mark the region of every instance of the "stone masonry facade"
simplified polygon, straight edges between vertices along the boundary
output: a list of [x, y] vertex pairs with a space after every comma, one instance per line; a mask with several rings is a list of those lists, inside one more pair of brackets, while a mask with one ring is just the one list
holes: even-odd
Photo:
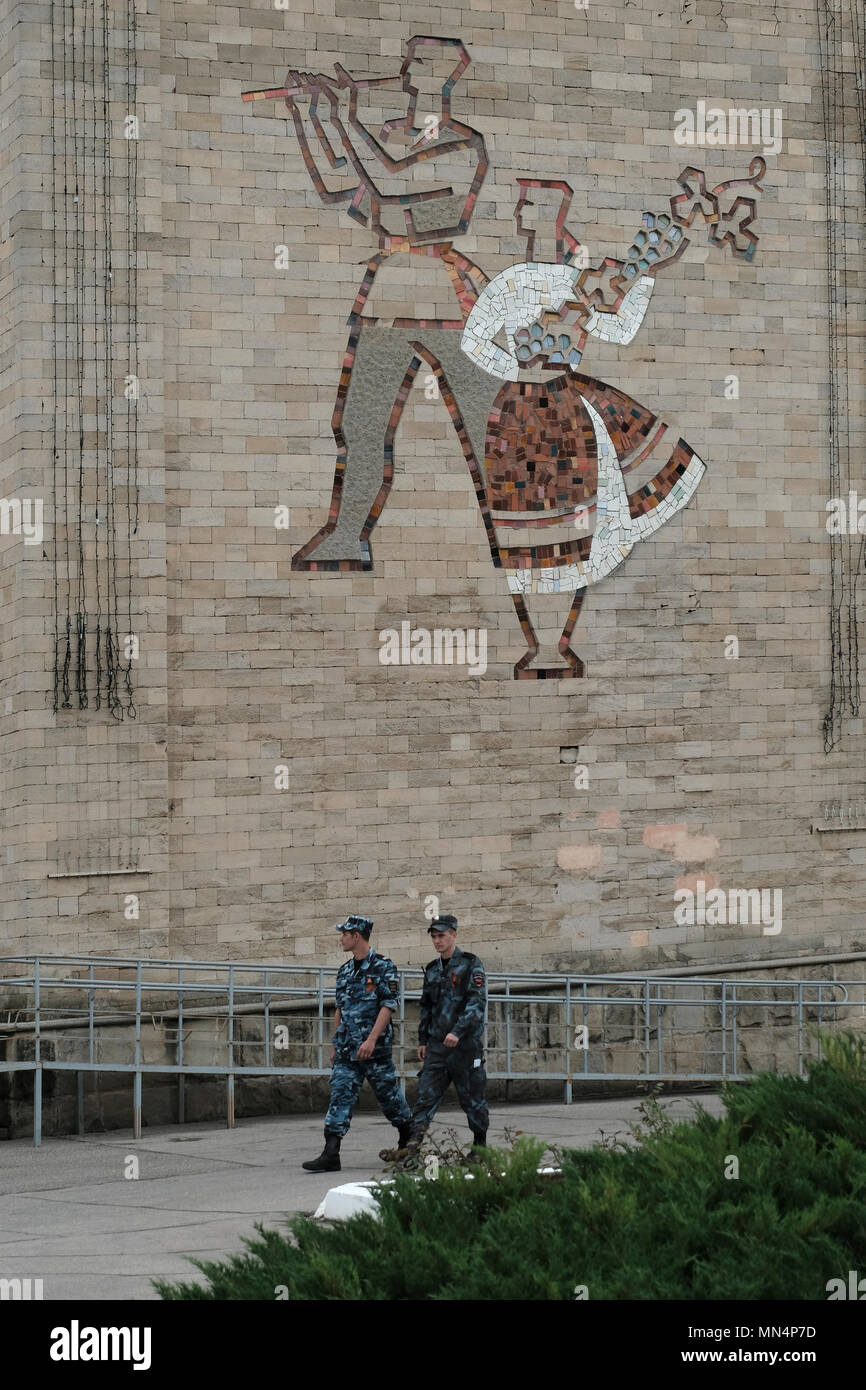
[[[56, 265], [60, 143], [52, 81], [63, 18], [81, 23], [101, 6], [54, 6], [42, 0], [9, 0], [0, 41], [0, 429], [3, 496], [45, 498], [44, 543], [0, 534], [0, 953], [63, 952], [333, 964], [336, 922], [355, 910], [375, 919], [374, 945], [405, 965], [429, 958], [425, 913], [434, 897], [489, 968], [617, 971], [866, 949], [860, 904], [866, 881], [866, 821], [829, 826], [828, 802], [854, 807], [865, 794], [863, 720], [847, 713], [838, 747], [825, 754], [821, 727], [830, 694], [826, 160], [815, 5], [783, 0], [618, 0], [582, 9], [565, 0], [430, 6], [379, 0], [291, 0], [289, 7], [141, 0], [135, 5], [137, 152], [135, 183], [138, 512], [130, 568], [136, 718], [89, 708], [52, 709], [52, 642], [56, 614], [52, 448]], [[588, 339], [581, 368], [667, 423], [666, 443], [637, 479], [645, 483], [682, 437], [707, 467], [693, 498], [587, 596], [572, 637], [586, 674], [573, 679], [513, 679], [526, 643], [490, 547], [458, 430], [428, 361], [411, 381], [394, 441], [394, 486], [371, 535], [372, 569], [293, 570], [292, 558], [327, 521], [337, 451], [331, 426], [356, 293], [378, 244], [373, 227], [318, 198], [282, 101], [242, 101], [242, 92], [283, 86], [287, 72], [393, 76], [414, 35], [461, 39], [471, 60], [453, 90], [453, 117], [483, 136], [489, 167], [455, 250], [491, 278], [525, 258], [513, 216], [518, 179], [565, 181], [573, 192], [567, 224], [596, 265], [604, 254], [623, 258], [646, 211], [665, 210], [687, 165], [707, 171], [707, 185], [746, 177], [763, 144], [678, 144], [677, 112], [733, 105], [781, 113], [781, 149], [765, 154], [751, 260], [720, 252], [701, 230], [657, 283], [640, 333], [628, 344]], [[382, 664], [382, 632], [403, 626], [485, 633], [484, 673], [456, 664]], [[678, 889], [780, 891], [780, 923], [676, 921]], [[441, 320], [448, 294], [423, 256], [405, 255], [373, 290], [390, 315]], [[126, 8], [111, 9], [111, 122], [117, 226], [126, 203]], [[862, 272], [849, 283], [850, 399], [862, 399]], [[103, 405], [85, 377], [85, 466], [97, 469]], [[129, 366], [119, 346], [111, 369], [118, 402]], [[129, 322], [120, 246], [115, 307]], [[565, 614], [556, 592], [548, 599], [554, 638]], [[376, 409], [376, 368], [368, 368], [369, 409]], [[850, 235], [862, 253], [862, 212]]]

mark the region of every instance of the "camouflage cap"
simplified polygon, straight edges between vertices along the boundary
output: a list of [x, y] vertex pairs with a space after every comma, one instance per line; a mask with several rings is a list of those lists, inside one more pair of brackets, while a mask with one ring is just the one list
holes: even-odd
[[356, 931], [360, 933], [365, 939], [368, 939], [373, 929], [373, 922], [371, 919], [357, 915], [351, 915], [343, 922], [336, 924], [334, 930], [340, 933]]
[[427, 930], [429, 934], [435, 931], [439, 932], [447, 930], [456, 932], [458, 924], [456, 916], [449, 913], [445, 913], [433, 918]]

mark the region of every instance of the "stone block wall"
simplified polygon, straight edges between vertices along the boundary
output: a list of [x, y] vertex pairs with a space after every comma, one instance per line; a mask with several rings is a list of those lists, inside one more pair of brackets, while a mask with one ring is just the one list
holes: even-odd
[[[93, 708], [51, 710], [55, 618], [53, 257], [67, 273], [70, 248], [56, 243], [63, 130], [58, 126], [60, 27], [85, 7], [53, 6], [42, 0], [13, 0], [0, 46], [3, 67], [0, 247], [0, 466], [4, 495], [45, 497], [45, 544], [0, 535], [0, 831], [0, 950], [319, 962], [336, 957], [332, 924], [354, 910], [375, 918], [374, 944], [407, 965], [429, 957], [424, 911], [431, 897], [460, 917], [460, 939], [494, 968], [624, 969], [861, 949], [866, 829], [814, 830], [828, 801], [854, 804], [863, 791], [863, 722], [848, 712], [837, 749], [825, 755], [821, 728], [829, 697], [828, 384], [825, 159], [815, 7], [671, 0], [444, 7], [323, 0], [237, 5], [141, 0], [135, 5], [137, 157], [133, 195], [137, 279], [126, 278], [125, 2], [111, 8], [111, 132], [117, 323], [135, 322], [138, 376], [137, 528], [118, 558], [122, 602], [130, 579], [136, 719]], [[669, 427], [637, 481], [647, 482], [681, 436], [707, 466], [693, 499], [587, 594], [571, 643], [587, 670], [583, 679], [513, 679], [526, 645], [502, 570], [495, 569], [461, 439], [427, 362], [413, 379], [394, 439], [394, 486], [371, 534], [372, 570], [293, 570], [292, 558], [327, 521], [336, 451], [331, 425], [349, 333], [347, 316], [378, 241], [373, 227], [318, 199], [283, 104], [241, 101], [244, 90], [281, 86], [287, 71], [393, 77], [414, 35], [460, 38], [471, 60], [453, 89], [453, 117], [483, 136], [489, 167], [455, 250], [491, 278], [524, 258], [513, 215], [520, 179], [565, 180], [574, 192], [566, 224], [591, 257], [625, 257], [645, 210], [664, 211], [687, 164], [707, 169], [708, 185], [745, 176], [763, 144], [689, 146], [677, 143], [678, 113], [716, 104], [781, 113], [781, 148], [767, 153], [750, 261], [710, 244], [699, 226], [679, 261], [661, 271], [643, 325], [630, 344], [590, 340], [579, 370], [627, 394]], [[487, 665], [383, 665], [380, 633], [401, 627], [484, 631]], [[782, 924], [676, 921], [675, 892], [698, 886], [782, 891]], [[376, 314], [441, 319], [452, 291], [420, 256], [404, 255], [377, 286]], [[95, 374], [85, 375], [85, 535], [89, 546], [104, 424]], [[862, 272], [853, 265], [849, 285], [851, 398], [862, 394]], [[128, 359], [119, 329], [111, 371], [119, 419]], [[117, 435], [118, 527], [125, 525], [127, 455]], [[389, 387], [373, 372], [360, 412], [380, 412]], [[555, 638], [571, 598], [558, 592], [541, 615]], [[81, 111], [87, 122], [88, 48], [78, 45]], [[851, 248], [862, 250], [862, 203], [849, 209]], [[85, 249], [102, 234], [85, 225]]]

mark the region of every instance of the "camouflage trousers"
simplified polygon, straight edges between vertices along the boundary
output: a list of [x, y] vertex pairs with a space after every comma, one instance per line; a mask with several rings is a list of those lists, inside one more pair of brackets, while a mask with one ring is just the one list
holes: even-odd
[[343, 1137], [349, 1130], [352, 1114], [365, 1078], [372, 1088], [383, 1114], [395, 1126], [406, 1125], [410, 1119], [409, 1107], [399, 1085], [391, 1055], [385, 1059], [361, 1061], [336, 1058], [332, 1066], [330, 1082], [330, 1103], [325, 1119], [325, 1131]]
[[417, 1095], [412, 1114], [412, 1135], [421, 1133], [429, 1126], [448, 1087], [453, 1080], [459, 1101], [473, 1134], [486, 1134], [489, 1124], [489, 1115], [485, 1092], [486, 1086], [486, 1074], [481, 1047], [465, 1051], [456, 1047], [447, 1049], [442, 1043], [430, 1043], [427, 1047], [423, 1068], [419, 1078]]

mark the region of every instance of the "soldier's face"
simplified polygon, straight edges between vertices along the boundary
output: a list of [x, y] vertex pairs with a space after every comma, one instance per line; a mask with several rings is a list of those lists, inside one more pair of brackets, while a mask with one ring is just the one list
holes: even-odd
[[456, 940], [455, 933], [449, 930], [435, 931], [431, 933], [433, 943], [435, 949], [440, 956], [449, 957], [453, 952], [455, 941]]
[[341, 933], [341, 946], [344, 951], [349, 952], [353, 951], [357, 942], [360, 938], [359, 933], [351, 931], [345, 931]]

